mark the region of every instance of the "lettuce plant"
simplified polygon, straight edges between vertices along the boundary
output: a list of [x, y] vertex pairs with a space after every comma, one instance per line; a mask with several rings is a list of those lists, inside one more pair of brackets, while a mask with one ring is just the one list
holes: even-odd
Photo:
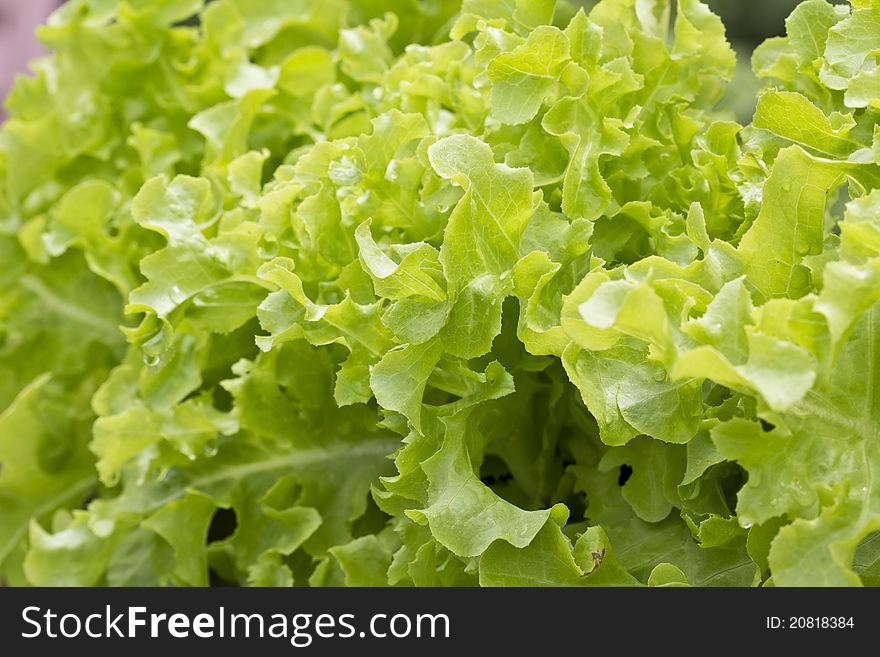
[[807, 0], [787, 20], [787, 36], [768, 40], [754, 52], [753, 69], [765, 82], [752, 124], [741, 126], [718, 107], [737, 62], [719, 19], [697, 0], [603, 0], [588, 10], [552, 0], [70, 0], [38, 32], [54, 54], [36, 61], [10, 94], [0, 142], [0, 576], [9, 583], [43, 585], [643, 585], [860, 585], [880, 582], [880, 1], [858, 0], [842, 6]]

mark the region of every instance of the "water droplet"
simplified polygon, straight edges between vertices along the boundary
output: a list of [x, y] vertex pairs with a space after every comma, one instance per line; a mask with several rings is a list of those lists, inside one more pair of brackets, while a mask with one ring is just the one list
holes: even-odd
[[396, 182], [399, 177], [399, 164], [397, 160], [391, 160], [388, 165], [386, 169], [385, 175], [385, 179], [391, 182]]
[[442, 214], [444, 214], [449, 211], [449, 206], [445, 204], [441, 204], [437, 206], [437, 210]]
[[157, 354], [149, 354], [145, 353], [143, 357], [144, 363], [149, 367], [154, 367], [158, 366], [161, 362], [161, 357]]
[[802, 256], [806, 255], [810, 253], [812, 249], [812, 245], [810, 241], [806, 235], [800, 234], [796, 237], [795, 249], [798, 255]]
[[328, 169], [328, 175], [332, 182], [339, 187], [346, 187], [355, 185], [362, 179], [362, 173], [354, 160], [348, 156], [344, 156], [331, 162]]
[[169, 296], [174, 303], [181, 303], [187, 298], [187, 294], [181, 290], [180, 286], [174, 285], [170, 291]]

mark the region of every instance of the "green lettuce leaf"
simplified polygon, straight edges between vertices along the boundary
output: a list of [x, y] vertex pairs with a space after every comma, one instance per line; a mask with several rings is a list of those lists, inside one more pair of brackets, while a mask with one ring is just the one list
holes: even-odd
[[699, 0], [604, 0], [581, 4], [546, 0], [111, 1], [69, 0], [37, 32], [48, 50], [13, 87], [0, 137], [0, 584], [94, 586], [756, 586], [874, 585], [878, 584], [880, 364], [880, 102], [878, 2], [802, 1], [786, 22], [787, 33], [756, 48], [751, 65], [763, 83], [750, 124], [735, 123], [722, 104], [737, 62], [721, 21]]

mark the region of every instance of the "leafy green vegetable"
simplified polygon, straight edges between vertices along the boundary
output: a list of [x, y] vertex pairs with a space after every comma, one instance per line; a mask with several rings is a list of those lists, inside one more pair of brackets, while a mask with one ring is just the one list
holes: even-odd
[[877, 584], [880, 517], [880, 1], [861, 0], [848, 7], [806, 0], [787, 19], [788, 36], [769, 39], [753, 53], [753, 69], [765, 82], [752, 124], [742, 127], [718, 107], [737, 64], [721, 23], [699, 0], [601, 0], [589, 11], [554, 1], [408, 0], [95, 2], [70, 0], [38, 32], [54, 54], [35, 61], [6, 101], [10, 116], [0, 130], [0, 576], [12, 584], [57, 585], [466, 586], [776, 586]]

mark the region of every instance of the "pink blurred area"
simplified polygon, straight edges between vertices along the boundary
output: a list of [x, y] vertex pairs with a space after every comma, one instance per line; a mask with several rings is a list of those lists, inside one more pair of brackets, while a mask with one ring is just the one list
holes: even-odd
[[58, 6], [57, 0], [0, 0], [0, 99], [5, 99], [17, 74], [27, 72], [27, 62], [45, 52], [34, 35], [35, 28], [46, 19], [51, 12]]

